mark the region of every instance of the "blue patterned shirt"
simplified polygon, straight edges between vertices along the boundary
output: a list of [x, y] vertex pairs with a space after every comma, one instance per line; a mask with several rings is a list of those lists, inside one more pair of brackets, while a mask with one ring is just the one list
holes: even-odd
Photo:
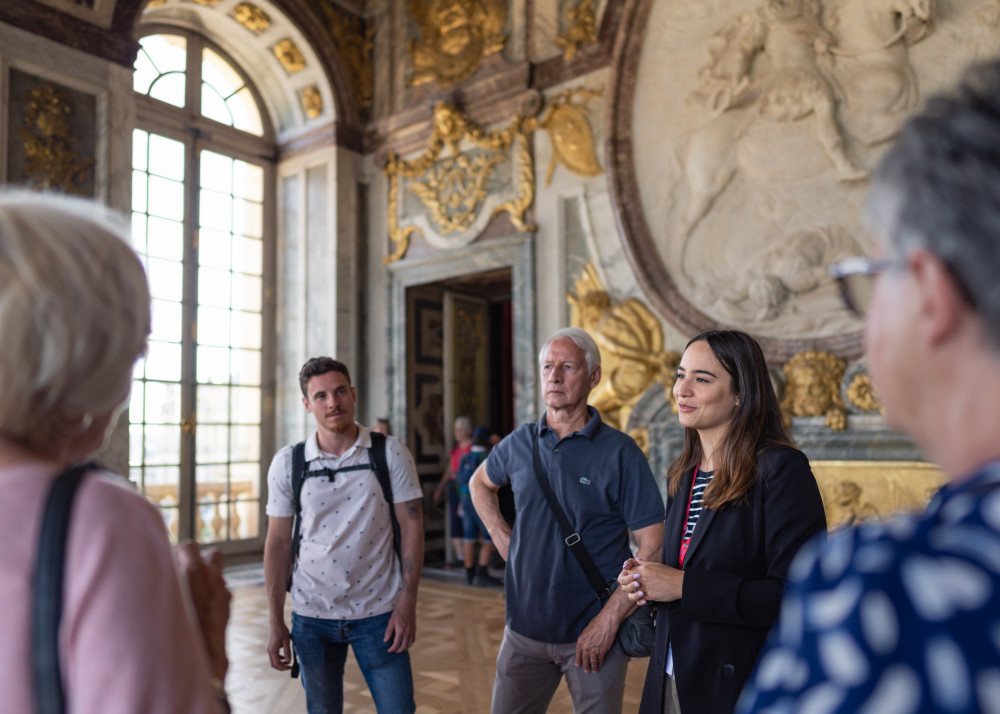
[[1000, 462], [993, 463], [965, 483], [946, 485], [922, 515], [848, 529], [831, 536], [829, 542], [814, 541], [802, 549], [790, 569], [778, 623], [737, 707], [737, 712], [785, 713], [794, 712], [885, 714], [1000, 712]]

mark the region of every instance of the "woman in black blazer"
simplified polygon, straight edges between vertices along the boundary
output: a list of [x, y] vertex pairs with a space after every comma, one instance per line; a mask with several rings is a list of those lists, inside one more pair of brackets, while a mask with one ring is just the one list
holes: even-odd
[[711, 330], [690, 340], [682, 357], [673, 391], [685, 433], [683, 451], [670, 468], [661, 565], [629, 559], [618, 580], [634, 603], [658, 605], [656, 645], [650, 661], [639, 714], [676, 712], [675, 696], [684, 714], [730, 714], [777, 617], [787, 569], [798, 548], [827, 527], [821, 496], [806, 456], [791, 445], [759, 344], [746, 333], [729, 330]]

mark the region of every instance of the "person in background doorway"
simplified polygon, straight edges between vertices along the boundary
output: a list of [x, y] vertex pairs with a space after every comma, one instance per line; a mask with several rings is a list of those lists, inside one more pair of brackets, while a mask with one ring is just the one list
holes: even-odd
[[460, 501], [455, 482], [460, 460], [470, 451], [472, 444], [473, 427], [471, 419], [465, 416], [461, 416], [455, 419], [453, 430], [454, 444], [451, 450], [449, 461], [433, 495], [434, 502], [439, 504], [447, 496], [447, 517], [453, 555], [449, 567], [462, 567], [464, 555], [462, 543], [463, 524], [460, 509]]
[[371, 431], [388, 436], [392, 434], [392, 432], [388, 418], [377, 418], [375, 422], [370, 429]]
[[[489, 441], [489, 429], [480, 425], [473, 431], [473, 442], [469, 453], [462, 457], [456, 477], [456, 485], [459, 496], [462, 513], [464, 558], [467, 584], [486, 587], [503, 585], [489, 574], [488, 569], [493, 549], [492, 540], [477, 513], [471, 499], [469, 484], [472, 475], [486, 458]], [[478, 561], [476, 555], [476, 542], [480, 543]]]

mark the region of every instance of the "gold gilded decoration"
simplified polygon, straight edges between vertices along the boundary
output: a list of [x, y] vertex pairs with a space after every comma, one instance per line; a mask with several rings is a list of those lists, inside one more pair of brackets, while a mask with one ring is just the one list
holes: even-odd
[[271, 25], [271, 20], [267, 13], [262, 9], [248, 2], [242, 2], [235, 7], [232, 14], [235, 20], [240, 24], [253, 33], [258, 34], [268, 29]]
[[[547, 131], [552, 147], [552, 156], [547, 170], [545, 185], [550, 185], [557, 163], [561, 163], [574, 174], [585, 177], [596, 176], [604, 172], [597, 159], [594, 135], [587, 118], [589, 113], [587, 105], [591, 99], [601, 96], [603, 90], [575, 89], [562, 92], [553, 99], [539, 123], [540, 127]], [[579, 104], [572, 101], [575, 96], [583, 99]]]
[[884, 519], [898, 512], [918, 512], [924, 509], [932, 496], [945, 482], [943, 475], [932, 465], [921, 462], [858, 461], [831, 461], [811, 460], [810, 465], [823, 497], [829, 529], [852, 526], [870, 519]]
[[[493, 209], [493, 216], [506, 211], [512, 224], [520, 231], [534, 231], [535, 227], [524, 222], [524, 215], [534, 199], [534, 171], [528, 138], [535, 127], [535, 120], [517, 116], [507, 129], [487, 132], [470, 121], [466, 115], [450, 103], [440, 101], [434, 108], [434, 127], [429, 146], [421, 156], [409, 161], [402, 160], [392, 152], [388, 152], [385, 172], [389, 179], [388, 225], [390, 236], [396, 246], [394, 252], [383, 260], [386, 264], [403, 258], [408, 248], [410, 236], [418, 229], [414, 226], [400, 227], [398, 219], [400, 178], [410, 179], [409, 189], [419, 198], [441, 235], [469, 230], [479, 215], [488, 192], [487, 186], [496, 166], [507, 159], [512, 148], [517, 165], [517, 196]], [[459, 151], [459, 142], [469, 140], [478, 148], [475, 152], [463, 153]], [[448, 146], [449, 156], [441, 158], [442, 151]]]
[[202, 6], [209, 7], [213, 7], [217, 5], [221, 0], [190, 0], [188, 1]]
[[167, 0], [148, 0], [143, 9], [144, 12], [150, 10], [158, 8], [164, 6], [167, 2]]
[[783, 368], [786, 379], [786, 389], [782, 407], [787, 414], [800, 417], [825, 415], [827, 424], [833, 431], [843, 431], [846, 427], [846, 408], [841, 397], [840, 386], [846, 367], [846, 362], [830, 353], [812, 350], [795, 355]]
[[346, 13], [328, 0], [322, 4], [328, 27], [345, 65], [358, 106], [363, 109], [368, 109], [372, 106], [374, 98], [374, 74], [372, 58], [374, 44], [375, 26], [366, 22], [363, 18]]
[[627, 432], [630, 437], [635, 441], [637, 445], [648, 458], [649, 452], [649, 431], [647, 427], [636, 427]]
[[596, 22], [596, 15], [594, 7], [594, 0], [582, 0], [579, 4], [569, 9], [567, 15], [569, 22], [569, 26], [562, 34], [555, 38], [554, 43], [557, 48], [563, 51], [564, 58], [567, 62], [573, 60], [577, 53], [579, 46], [587, 42], [597, 41]]
[[599, 410], [604, 421], [624, 431], [634, 405], [650, 386], [659, 381], [670, 399], [680, 354], [664, 350], [662, 324], [646, 305], [634, 298], [614, 302], [602, 284], [592, 263], [587, 265], [575, 285], [576, 295], [568, 295], [571, 325], [583, 328], [594, 338], [600, 349], [602, 360], [602, 380], [591, 393], [589, 403]]
[[72, 135], [69, 118], [74, 112], [69, 96], [63, 91], [49, 82], [43, 82], [35, 88], [23, 94], [20, 98], [26, 101], [26, 109], [22, 127], [17, 131], [24, 145], [25, 161], [22, 171], [23, 178], [28, 179], [34, 188], [45, 190], [57, 189], [69, 193], [84, 195], [86, 191], [80, 185], [87, 173], [93, 168], [94, 158], [81, 158], [80, 153], [71, 147], [80, 139]]
[[273, 48], [273, 52], [275, 56], [284, 68], [290, 75], [304, 70], [306, 64], [305, 59], [301, 51], [293, 41], [289, 39], [285, 39], [278, 43]]
[[504, 0], [408, 0], [408, 6], [418, 28], [421, 37], [411, 39], [407, 50], [414, 70], [407, 82], [413, 87], [434, 81], [445, 87], [465, 79], [475, 72], [481, 60], [502, 50], [507, 38], [502, 33], [508, 9]]
[[316, 85], [310, 85], [303, 90], [300, 96], [301, 105], [304, 112], [310, 119], [314, 119], [320, 116], [323, 111], [323, 101], [322, 96]]
[[880, 409], [880, 405], [869, 375], [861, 373], [857, 375], [852, 381], [847, 390], [847, 399], [854, 406], [863, 411], [875, 411]]

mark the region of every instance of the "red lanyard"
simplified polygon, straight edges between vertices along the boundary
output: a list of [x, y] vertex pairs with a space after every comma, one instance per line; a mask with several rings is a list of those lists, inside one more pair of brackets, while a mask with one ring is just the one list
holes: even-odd
[[693, 495], [693, 491], [698, 473], [698, 465], [696, 464], [692, 478], [691, 489], [689, 493], [689, 498], [686, 511], [684, 525], [684, 535], [680, 547], [678, 560], [680, 568], [683, 569], [684, 561], [687, 550], [690, 543], [691, 537], [686, 535], [687, 531], [687, 526]]

